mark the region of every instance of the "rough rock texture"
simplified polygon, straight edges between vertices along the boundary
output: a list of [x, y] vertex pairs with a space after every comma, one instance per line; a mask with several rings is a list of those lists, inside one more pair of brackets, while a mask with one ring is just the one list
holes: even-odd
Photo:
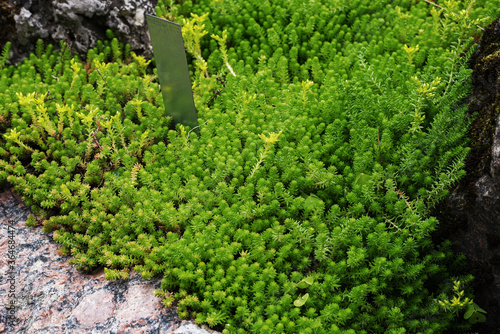
[[449, 197], [447, 210], [442, 210], [440, 220], [442, 224], [440, 233], [442, 238], [450, 239], [455, 250], [466, 254], [468, 267], [467, 271], [475, 276], [474, 289], [476, 303], [488, 312], [486, 323], [474, 328], [480, 333], [500, 333], [500, 18], [493, 22], [485, 29], [477, 50], [471, 59], [473, 92], [471, 101], [468, 106], [469, 115], [476, 115], [469, 129], [471, 151], [466, 162], [467, 175]]
[[12, 41], [12, 62], [17, 63], [32, 52], [38, 39], [43, 39], [46, 44], [50, 43], [57, 47], [60, 41], [66, 41], [74, 52], [85, 58], [88, 49], [94, 47], [97, 41], [106, 39], [106, 30], [111, 29], [120, 41], [131, 45], [131, 50], [148, 58], [154, 57], [145, 18], [145, 13], [154, 14], [154, 8], [158, 0], [54, 0], [50, 1], [16, 0], [0, 0], [0, 23], [2, 27], [0, 34], [0, 48], [4, 45], [6, 41]]
[[[77, 334], [84, 333], [182, 333], [202, 334], [217, 333], [197, 326], [193, 322], [180, 320], [175, 308], [167, 309], [160, 304], [161, 299], [153, 296], [153, 290], [160, 287], [161, 279], [144, 280], [136, 273], [132, 273], [129, 279], [118, 281], [105, 281], [103, 270], [86, 276], [67, 263], [68, 256], [57, 256], [58, 245], [53, 241], [50, 234], [43, 233], [41, 227], [31, 228], [24, 225], [30, 210], [9, 190], [4, 190], [0, 196], [0, 333], [73, 333]], [[14, 308], [9, 308], [10, 290], [15, 291]], [[13, 255], [14, 263], [9, 263], [9, 255]], [[6, 318], [11, 309], [14, 318]], [[13, 250], [9, 254], [9, 244]], [[15, 319], [13, 326], [9, 321]], [[13, 264], [14, 272], [9, 266]]]

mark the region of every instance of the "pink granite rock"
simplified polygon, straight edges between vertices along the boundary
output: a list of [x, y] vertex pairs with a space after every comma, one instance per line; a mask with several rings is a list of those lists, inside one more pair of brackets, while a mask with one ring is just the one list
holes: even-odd
[[[147, 281], [134, 271], [127, 280], [115, 281], [106, 281], [103, 270], [86, 275], [67, 263], [69, 256], [61, 256], [56, 253], [60, 246], [52, 240], [51, 234], [43, 233], [40, 227], [30, 228], [25, 225], [29, 210], [15, 194], [8, 190], [0, 193], [0, 315], [0, 333], [118, 333], [180, 333], [207, 334], [216, 332], [196, 326], [192, 321], [182, 321], [178, 316], [175, 308], [166, 309], [161, 303], [161, 299], [153, 295], [153, 290], [160, 287], [162, 278], [155, 278]], [[9, 308], [9, 302], [14, 302], [13, 307]], [[14, 298], [8, 295], [14, 291]]]

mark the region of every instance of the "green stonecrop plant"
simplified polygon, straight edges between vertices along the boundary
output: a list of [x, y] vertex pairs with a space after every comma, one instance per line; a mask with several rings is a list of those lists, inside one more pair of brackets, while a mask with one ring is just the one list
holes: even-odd
[[2, 53], [0, 57], [0, 70], [2, 70], [5, 66], [5, 65], [8, 60], [10, 56], [11, 43], [9, 42], [7, 42], [3, 48]]
[[463, 174], [464, 160], [468, 152], [466, 134], [470, 120], [465, 115], [464, 98], [470, 93], [470, 69], [466, 66], [483, 25], [500, 14], [498, 1], [361, 1], [236, 1], [158, 1], [156, 14], [182, 24], [191, 70], [199, 133], [181, 124], [173, 125], [165, 112], [157, 75], [150, 62], [120, 43], [111, 32], [81, 61], [62, 43], [60, 52], [38, 41], [35, 52], [16, 66], [9, 65], [7, 44], [0, 62], [0, 179], [7, 179], [33, 211], [26, 224], [42, 226], [61, 246], [60, 252], [71, 256], [70, 262], [85, 272], [104, 266], [106, 279], [125, 279], [133, 269], [146, 278], [163, 276], [161, 288], [155, 291], [167, 308], [176, 305], [180, 316], [228, 333], [434, 333], [469, 330], [470, 323], [484, 321], [485, 311], [474, 303], [472, 293], [457, 281], [470, 283], [460, 266], [464, 258], [451, 253], [449, 242], [433, 245], [430, 235], [439, 223], [431, 214]]

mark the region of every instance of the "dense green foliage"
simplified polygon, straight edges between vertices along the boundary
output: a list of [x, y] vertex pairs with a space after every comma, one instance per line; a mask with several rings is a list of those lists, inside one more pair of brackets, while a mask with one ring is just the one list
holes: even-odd
[[5, 65], [5, 56], [0, 60], [0, 132], [0, 178], [9, 180], [38, 217], [29, 218], [30, 226], [41, 222], [79, 269], [88, 270], [104, 265], [107, 279], [126, 278], [132, 268], [147, 278], [163, 274], [162, 289], [156, 292], [168, 307], [176, 302], [180, 315], [231, 333], [437, 333], [454, 326], [457, 331], [468, 327], [455, 319], [473, 304], [452, 277], [462, 259], [450, 253], [447, 244], [433, 245], [429, 236], [439, 223], [430, 213], [463, 174], [463, 162], [468, 151], [465, 135], [469, 123], [462, 100], [468, 93], [470, 71], [465, 63], [474, 50], [473, 38], [478, 36], [478, 27], [499, 14], [500, 1], [477, 1], [473, 4], [449, 0], [437, 5], [424, 1], [339, 1], [337, 6], [316, 1], [240, 1], [223, 0], [167, 6], [160, 0], [156, 14], [182, 23], [187, 50], [191, 53], [193, 89], [199, 118], [199, 134], [179, 124], [174, 126], [164, 112], [156, 74], [147, 60], [133, 53], [109, 33], [110, 40], [98, 43], [83, 63], [63, 46], [60, 53], [38, 42], [36, 52], [16, 67]]

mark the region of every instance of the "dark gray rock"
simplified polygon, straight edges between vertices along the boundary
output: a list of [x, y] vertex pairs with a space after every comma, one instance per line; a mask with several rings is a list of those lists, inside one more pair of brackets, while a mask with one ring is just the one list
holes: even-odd
[[473, 93], [468, 106], [468, 113], [474, 117], [469, 129], [471, 151], [467, 159], [465, 167], [467, 174], [457, 187], [451, 192], [447, 204], [436, 212], [441, 224], [438, 239], [450, 239], [455, 250], [464, 253], [467, 258], [467, 272], [475, 275], [474, 290], [476, 303], [488, 312], [487, 322], [473, 329], [481, 333], [499, 333], [500, 321], [500, 154], [500, 18], [490, 24], [485, 30], [475, 53], [471, 59]]
[[11, 61], [16, 64], [34, 50], [36, 42], [39, 38], [57, 47], [61, 41], [67, 42], [73, 52], [78, 53], [85, 60], [88, 49], [94, 47], [97, 41], [106, 39], [106, 30], [110, 28], [121, 42], [130, 44], [131, 50], [148, 58], [154, 57], [145, 18], [146, 13], [153, 14], [157, 0], [61, 0], [48, 1], [11, 0], [0, 9], [4, 31], [0, 36], [0, 47], [4, 45], [6, 41], [12, 42], [12, 53]]

